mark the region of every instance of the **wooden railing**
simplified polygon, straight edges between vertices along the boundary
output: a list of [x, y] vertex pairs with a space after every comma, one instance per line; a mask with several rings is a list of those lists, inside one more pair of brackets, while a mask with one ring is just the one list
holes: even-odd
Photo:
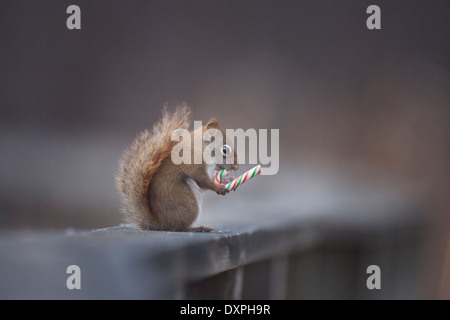
[[[0, 298], [7, 299], [21, 298], [92, 299], [279, 299], [350, 298], [373, 299], [418, 298], [421, 294], [420, 287], [419, 252], [420, 236], [425, 227], [421, 213], [417, 206], [401, 203], [378, 201], [358, 201], [358, 205], [331, 206], [327, 209], [303, 209], [273, 213], [260, 209], [253, 211], [247, 209], [245, 219], [240, 211], [228, 212], [226, 219], [212, 218], [209, 222], [218, 230], [212, 233], [188, 233], [145, 231], [137, 230], [128, 225], [89, 231], [26, 231], [0, 234]], [[372, 275], [366, 271], [371, 264], [380, 267], [381, 289], [368, 289], [366, 280]], [[78, 266], [81, 289], [69, 289], [66, 282], [73, 273], [65, 273], [70, 265]], [[311, 210], [308, 214], [299, 214], [303, 211]]]

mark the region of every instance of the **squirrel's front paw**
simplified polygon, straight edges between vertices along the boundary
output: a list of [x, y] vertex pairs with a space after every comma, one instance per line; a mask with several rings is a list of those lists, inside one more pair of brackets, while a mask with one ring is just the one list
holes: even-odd
[[224, 195], [228, 193], [229, 191], [230, 190], [223, 185], [219, 185], [219, 189], [215, 192], [217, 192], [217, 194], [222, 195]]

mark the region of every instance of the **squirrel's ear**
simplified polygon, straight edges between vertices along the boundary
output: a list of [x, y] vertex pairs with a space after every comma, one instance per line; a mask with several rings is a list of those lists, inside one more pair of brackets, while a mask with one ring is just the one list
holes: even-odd
[[208, 122], [208, 123], [206, 127], [208, 128], [206, 129], [217, 129], [218, 131], [219, 127], [219, 124], [217, 120], [213, 118]]

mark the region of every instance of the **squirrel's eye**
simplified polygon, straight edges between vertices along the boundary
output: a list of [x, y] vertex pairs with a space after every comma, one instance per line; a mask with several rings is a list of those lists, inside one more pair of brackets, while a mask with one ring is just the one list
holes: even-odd
[[222, 153], [225, 155], [229, 155], [231, 153], [231, 149], [228, 145], [224, 145], [222, 148]]

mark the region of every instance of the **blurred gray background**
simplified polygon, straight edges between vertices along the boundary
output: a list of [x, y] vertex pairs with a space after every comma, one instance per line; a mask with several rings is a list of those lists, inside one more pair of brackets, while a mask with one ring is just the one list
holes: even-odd
[[[187, 102], [193, 109], [193, 119], [206, 121], [215, 116], [224, 128], [280, 128], [280, 175], [262, 178], [270, 185], [282, 184], [286, 189], [294, 190], [304, 177], [328, 191], [319, 194], [319, 200], [349, 180], [409, 196], [424, 203], [434, 237], [426, 252], [435, 264], [436, 283], [449, 282], [446, 263], [450, 266], [450, 251], [445, 262], [445, 252], [449, 237], [450, 145], [450, 48], [449, 1], [237, 1], [167, 1], [23, 1], [6, 1], [0, 3], [0, 229], [7, 230], [25, 228], [98, 228], [121, 223], [118, 195], [113, 180], [121, 153], [140, 131], [153, 125], [159, 119], [164, 103], [172, 110], [178, 103]], [[66, 9], [71, 3], [81, 7], [81, 30], [68, 30]], [[368, 30], [366, 9], [371, 3], [381, 7], [381, 30]], [[449, 287], [437, 284], [435, 291], [444, 296], [449, 294]], [[211, 193], [206, 200], [210, 205], [216, 200]], [[294, 196], [288, 199], [295, 205], [298, 200]]]

